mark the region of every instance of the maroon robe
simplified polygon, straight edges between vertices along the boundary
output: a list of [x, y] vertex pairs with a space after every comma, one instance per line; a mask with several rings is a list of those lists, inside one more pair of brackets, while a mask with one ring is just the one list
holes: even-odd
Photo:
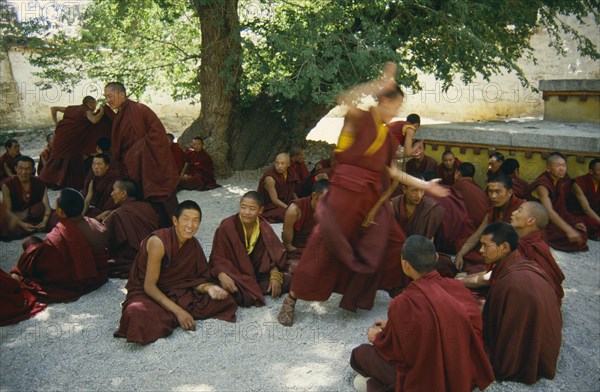
[[[223, 220], [214, 235], [212, 251], [210, 257], [210, 265], [212, 276], [217, 279], [219, 273], [223, 272], [235, 281], [238, 291], [234, 296], [239, 304], [243, 306], [265, 306], [265, 297], [269, 284], [271, 269], [276, 266], [280, 272], [285, 266], [286, 257], [283, 245], [267, 221], [259, 218], [260, 226], [260, 234], [251, 255], [246, 252], [244, 233], [239, 214], [235, 214]], [[282, 292], [288, 291], [291, 278], [289, 274], [285, 273]]]
[[532, 200], [536, 199], [532, 192], [539, 186], [543, 186], [548, 190], [548, 194], [554, 209], [557, 214], [571, 226], [576, 229], [583, 239], [583, 241], [579, 243], [570, 242], [563, 231], [556, 225], [551, 221], [546, 228], [546, 239], [549, 245], [555, 249], [567, 252], [588, 251], [587, 240], [587, 233], [575, 228], [576, 223], [584, 223], [583, 219], [572, 214], [567, 210], [567, 200], [571, 193], [571, 179], [567, 174], [555, 184], [549, 172], [544, 172], [535, 180], [531, 183], [530, 194]]
[[524, 200], [529, 200], [530, 194], [529, 196], [529, 192], [530, 184], [522, 179], [518, 177], [514, 176], [511, 177], [512, 182], [512, 186], [513, 194], [517, 197]]
[[167, 297], [192, 315], [195, 320], [213, 318], [235, 323], [237, 306], [233, 298], [229, 295], [223, 300], [214, 300], [206, 293], [200, 293], [194, 289], [200, 284], [212, 282], [209, 269], [203, 249], [196, 238], [188, 239], [180, 249], [174, 228], [156, 230], [140, 244], [140, 251], [136, 257], [126, 286], [127, 292], [126, 298], [122, 305], [122, 315], [118, 331], [114, 332], [115, 337], [126, 338], [128, 342], [135, 342], [145, 345], [167, 336], [179, 325], [175, 315], [161, 306], [145, 293], [144, 284], [148, 258], [147, 245], [148, 238], [155, 236], [161, 240], [165, 248], [165, 255], [162, 261], [160, 275], [156, 285]]
[[43, 169], [44, 165], [44, 160], [47, 162], [50, 158], [51, 152], [52, 150], [51, 145], [47, 144], [44, 149], [40, 152], [39, 158], [37, 166], [37, 175], [39, 176], [41, 173]]
[[562, 287], [562, 283], [565, 277], [561, 269], [556, 262], [552, 254], [548, 245], [544, 240], [542, 231], [537, 231], [520, 238], [519, 242], [518, 249], [522, 256], [528, 260], [534, 261], [547, 275], [560, 303], [561, 303], [564, 296], [564, 291]]
[[151, 233], [159, 228], [159, 218], [157, 213], [149, 203], [129, 198], [109, 214], [104, 223], [109, 234], [109, 249], [110, 259], [108, 263], [109, 269], [109, 276], [117, 278], [127, 278], [134, 260], [140, 249], [140, 243]]
[[21, 155], [16, 157], [12, 157], [7, 151], [0, 157], [0, 185], [11, 177], [5, 172], [4, 165], [5, 164], [12, 170], [12, 174], [15, 175], [16, 173], [16, 161]]
[[32, 317], [46, 308], [46, 304], [39, 303], [35, 294], [28, 290], [26, 285], [14, 279], [5, 271], [0, 269], [0, 326], [14, 324]]
[[452, 188], [458, 191], [462, 194], [465, 206], [469, 215], [475, 227], [478, 228], [485, 217], [490, 204], [489, 198], [485, 192], [475, 183], [471, 177], [464, 177], [452, 185]]
[[294, 171], [287, 169], [287, 179], [281, 174], [277, 172], [275, 168], [271, 166], [263, 175], [259, 181], [257, 190], [263, 198], [264, 202], [264, 209], [262, 215], [262, 217], [271, 223], [281, 223], [284, 219], [286, 208], [280, 206], [273, 203], [269, 194], [265, 187], [265, 179], [270, 176], [275, 182], [275, 189], [279, 200], [287, 205], [296, 197], [295, 193], [297, 186], [298, 188], [299, 181]]
[[[311, 204], [311, 195], [303, 198], [292, 200], [290, 204], [294, 204], [300, 209], [300, 217], [295, 223], [293, 229], [293, 235], [292, 244], [296, 249], [293, 256], [299, 258], [307, 244], [310, 235], [316, 223], [316, 217]], [[288, 251], [288, 258], [290, 255]]]
[[434, 242], [438, 251], [453, 254], [457, 253], [467, 240], [477, 229], [468, 214], [462, 194], [454, 188], [450, 188], [450, 193], [445, 197], [438, 197], [434, 195], [427, 195], [432, 199], [436, 200], [439, 205], [445, 209], [445, 216], [435, 237]]
[[120, 108], [113, 121], [111, 143], [111, 151], [113, 159], [110, 164], [136, 182], [141, 189], [144, 199], [161, 202], [166, 200], [175, 193], [179, 180], [179, 174], [170, 150], [168, 138], [163, 124], [154, 112], [145, 105], [127, 99]]
[[391, 135], [398, 141], [398, 145], [402, 146], [404, 145], [405, 137], [404, 127], [409, 124], [412, 126], [414, 126], [406, 121], [396, 121], [388, 123], [388, 129]]
[[178, 173], [181, 173], [181, 169], [182, 170], [185, 163], [185, 152], [181, 146], [177, 143], [173, 142], [170, 146], [170, 149], [177, 169]]
[[363, 221], [382, 193], [382, 178], [397, 150], [397, 141], [388, 133], [381, 147], [370, 156], [365, 153], [375, 140], [378, 132], [373, 115], [365, 111], [357, 111], [360, 115], [346, 117], [345, 121], [354, 123], [354, 141], [346, 150], [336, 153], [336, 163], [335, 174], [331, 177], [329, 189], [320, 200], [317, 207], [318, 222], [311, 234], [294, 276], [291, 289], [297, 298], [312, 301], [323, 301], [328, 299], [332, 292], [343, 294], [340, 307], [355, 312], [357, 308], [368, 309], [373, 307], [376, 290], [393, 282], [388, 276], [382, 276], [384, 271], [397, 269], [400, 261], [386, 257], [388, 240], [393, 230], [391, 207], [390, 203], [385, 203], [378, 209], [374, 219], [375, 223], [366, 228], [360, 227]]
[[307, 167], [304, 161], [294, 162], [290, 165], [290, 170], [295, 172], [296, 176], [298, 180], [295, 191], [296, 195], [300, 195], [303, 189], [303, 187], [310, 175]]
[[214, 172], [214, 167], [212, 159], [208, 153], [204, 149], [198, 152], [191, 149], [185, 153], [185, 161], [188, 165], [185, 174], [191, 176], [189, 179], [184, 180], [180, 180], [179, 189], [194, 190], [208, 190], [220, 187], [216, 182]]
[[106, 244], [102, 249], [102, 243], [106, 238], [100, 223], [90, 218], [79, 217], [63, 219], [57, 225], [46, 237], [43, 242], [35, 243], [25, 249], [18, 262], [11, 272], [16, 273], [24, 277], [22, 282], [44, 302], [69, 302], [77, 300], [79, 297], [100, 287], [107, 281], [107, 257]]
[[407, 161], [406, 166], [406, 172], [410, 175], [418, 177], [422, 177], [425, 173], [430, 172], [435, 172], [438, 164], [434, 158], [424, 155], [423, 159], [419, 162], [414, 158]]
[[449, 172], [446, 168], [442, 162], [437, 166], [435, 170], [437, 178], [442, 178], [441, 184], [446, 185], [453, 185], [455, 181], [454, 180], [455, 174], [458, 167], [462, 162], [459, 159], [455, 158], [453, 167]]
[[[573, 180], [581, 189], [586, 197], [591, 209], [598, 215], [600, 216], [600, 186], [594, 183], [592, 175], [588, 173], [588, 174], [574, 178]], [[568, 199], [567, 210], [575, 216], [583, 220], [588, 230], [588, 237], [592, 239], [600, 238], [600, 223], [585, 214], [582, 209], [574, 193], [570, 194]]]
[[421, 202], [415, 208], [412, 215], [409, 217], [406, 205], [405, 194], [392, 198], [392, 204], [394, 211], [394, 215], [396, 219], [400, 224], [407, 237], [413, 235], [420, 235], [430, 239], [434, 238], [440, 227], [442, 222], [445, 218], [446, 212], [444, 208], [436, 201], [428, 196], [424, 196]]
[[[37, 177], [31, 177], [30, 182], [30, 189], [29, 198], [27, 198], [22, 186], [21, 182], [16, 175], [6, 181], [4, 184], [9, 189], [11, 200], [11, 208], [12, 212], [22, 212], [27, 211], [27, 217], [24, 221], [31, 224], [36, 225], [43, 220], [45, 212], [45, 208], [43, 204], [43, 200], [46, 190], [46, 184]], [[0, 236], [11, 240], [18, 239], [31, 234], [20, 227], [16, 226], [9, 228], [3, 225], [0, 229]], [[46, 227], [45, 231], [51, 230], [54, 226], [56, 222], [56, 217], [51, 216]]]
[[490, 280], [490, 288], [483, 310], [483, 338], [497, 379], [513, 381], [531, 384], [542, 378], [553, 379], [556, 373], [556, 366], [561, 344], [562, 317], [560, 305], [548, 276], [532, 261], [527, 260], [516, 250], [495, 265]]
[[104, 175], [100, 177], [93, 175], [88, 182], [87, 180], [84, 189], [83, 196], [86, 197], [90, 182], [93, 181], [92, 190], [93, 188], [93, 195], [86, 215], [94, 218], [101, 213], [107, 211], [111, 211], [117, 208], [111, 196], [113, 189], [114, 182], [119, 178], [119, 172], [109, 169]]
[[[352, 351], [351, 366], [365, 377], [373, 377], [367, 381], [368, 390], [425, 391], [471, 391], [475, 385], [483, 391], [494, 379], [493, 371], [485, 352], [481, 335], [482, 327], [482, 319], [476, 302], [462, 284], [453, 279], [442, 278], [436, 271], [432, 271], [415, 281], [411, 282], [403, 293], [393, 299], [388, 308], [388, 319], [385, 328], [376, 337], [372, 345], [363, 345]], [[382, 367], [387, 374], [381, 374]]]

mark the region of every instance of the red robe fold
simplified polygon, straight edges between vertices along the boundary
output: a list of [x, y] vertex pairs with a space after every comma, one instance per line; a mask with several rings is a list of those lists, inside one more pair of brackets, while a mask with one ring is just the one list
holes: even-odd
[[140, 186], [144, 199], [152, 199], [158, 201], [162, 201], [175, 193], [179, 180], [179, 174], [170, 150], [168, 138], [163, 124], [154, 112], [145, 105], [126, 99], [113, 121], [111, 143], [111, 151], [114, 164], [114, 169], [118, 169], [133, 180]]
[[5, 172], [4, 165], [5, 163], [11, 170], [13, 175], [17, 174], [16, 173], [16, 160], [21, 156], [14, 157], [10, 156], [7, 151], [4, 154], [0, 156], [0, 185], [4, 182], [9, 178], [8, 174]]
[[453, 167], [449, 172], [446, 168], [442, 162], [437, 166], [435, 170], [437, 177], [442, 179], [441, 184], [446, 185], [453, 185], [455, 181], [454, 180], [455, 173], [458, 168], [458, 166], [462, 163], [459, 159], [455, 158]]
[[475, 227], [479, 227], [485, 216], [490, 205], [489, 199], [486, 193], [470, 177], [468, 178], [463, 178], [452, 185], [452, 189], [459, 191], [462, 195], [466, 209]]
[[529, 196], [529, 192], [530, 184], [522, 179], [518, 177], [513, 176], [511, 177], [512, 181], [512, 186], [513, 194], [518, 198], [525, 200], [529, 200], [530, 194]]
[[[574, 178], [573, 180], [581, 189], [586, 197], [591, 208], [596, 214], [600, 216], [600, 186], [594, 183], [592, 175], [588, 173], [588, 174]], [[592, 239], [600, 238], [600, 223], [585, 214], [582, 209], [575, 195], [572, 193], [569, 195], [567, 207], [568, 211], [578, 218], [583, 220], [588, 230], [588, 237]]]
[[0, 269], [0, 326], [14, 324], [32, 317], [46, 308], [47, 305], [37, 302], [37, 298], [35, 294], [28, 290], [25, 284], [21, 283], [14, 279], [3, 270]]
[[303, 189], [303, 187], [310, 175], [307, 167], [304, 161], [295, 162], [290, 165], [290, 170], [293, 171], [298, 179], [298, 183], [296, 185], [295, 191], [296, 195], [300, 195]]
[[518, 249], [521, 254], [525, 259], [535, 261], [540, 268], [546, 273], [560, 303], [564, 295], [564, 291], [562, 287], [562, 283], [565, 277], [561, 269], [556, 262], [553, 256], [548, 245], [544, 240], [542, 231], [537, 231], [520, 238]]
[[215, 178], [213, 161], [209, 154], [204, 150], [197, 152], [191, 149], [185, 153], [185, 162], [189, 164], [184, 174], [191, 176], [191, 178], [184, 180], [180, 180], [179, 187], [180, 189], [193, 190], [208, 190], [220, 187], [216, 182]]
[[51, 153], [52, 149], [51, 145], [47, 144], [44, 149], [40, 152], [39, 158], [37, 166], [37, 175], [39, 176], [41, 173], [43, 169], [44, 165], [44, 160], [47, 162], [49, 160]]
[[87, 216], [95, 217], [105, 211], [111, 211], [117, 208], [111, 196], [113, 189], [114, 182], [119, 178], [119, 174], [117, 171], [109, 169], [103, 176], [99, 177], [94, 175], [85, 184], [84, 189], [83, 196], [86, 197], [90, 181], [93, 181], [93, 195], [87, 214]]
[[561, 344], [562, 315], [559, 302], [548, 276], [532, 261], [527, 260], [516, 250], [494, 267], [490, 281], [490, 288], [483, 310], [483, 337], [497, 379], [513, 381], [531, 384], [542, 378], [553, 379], [556, 373], [556, 366]]
[[[536, 198], [533, 193], [537, 187], [542, 186], [546, 188], [554, 209], [559, 216], [574, 228], [577, 223], [584, 222], [582, 218], [572, 215], [567, 209], [567, 200], [571, 193], [571, 179], [567, 174], [555, 184], [551, 176], [548, 172], [544, 172], [535, 180], [531, 183], [530, 192], [531, 198], [535, 200]], [[582, 243], [574, 243], [570, 242], [563, 231], [551, 221], [546, 228], [547, 241], [550, 246], [555, 249], [567, 252], [588, 251], [587, 240], [587, 232], [577, 230], [583, 239]]]
[[[70, 219], [62, 219], [58, 225], [47, 235], [43, 242], [37, 243], [28, 247], [21, 256], [17, 264], [11, 272], [15, 272], [24, 277], [23, 282], [27, 287], [35, 292], [42, 302], [69, 302], [77, 300], [79, 297], [100, 287], [107, 281], [106, 268], [106, 252], [94, 254], [91, 245], [96, 238], [86, 238], [76, 222]], [[83, 224], [90, 226], [90, 231], [95, 231], [98, 226], [86, 220], [82, 220]]]
[[235, 281], [240, 297], [239, 303], [245, 306], [265, 306], [264, 289], [260, 283], [270, 279], [270, 271], [276, 265], [281, 272], [285, 265], [286, 257], [283, 245], [266, 220], [259, 219], [260, 225], [260, 235], [250, 256], [246, 251], [243, 228], [238, 213], [223, 220], [214, 235], [212, 251], [210, 257], [210, 265], [212, 277], [217, 278], [219, 273], [224, 272]]
[[405, 194], [392, 198], [392, 204], [394, 211], [394, 215], [396, 219], [400, 224], [407, 237], [413, 235], [420, 235], [430, 239], [435, 237], [445, 217], [446, 213], [445, 209], [436, 201], [428, 196], [424, 196], [421, 202], [415, 208], [411, 216], [408, 215], [406, 205]]
[[181, 146], [177, 143], [173, 142], [170, 146], [170, 149], [177, 169], [178, 173], [181, 173], [181, 169], [182, 170], [185, 163], [185, 152]]
[[430, 172], [435, 172], [438, 164], [434, 158], [425, 155], [421, 161], [419, 162], [414, 158], [407, 161], [406, 166], [406, 172], [410, 175], [418, 177], [422, 177], [425, 173]]
[[373, 343], [377, 354], [387, 361], [393, 361], [396, 367], [395, 391], [471, 391], [475, 385], [483, 391], [495, 378], [485, 352], [481, 335], [482, 321], [478, 305], [464, 285], [453, 279], [441, 278], [437, 271], [431, 271], [418, 280], [411, 282], [403, 293], [393, 299], [388, 308], [388, 321], [382, 332], [378, 334]]
[[117, 278], [127, 278], [134, 260], [140, 249], [140, 243], [151, 233], [159, 228], [159, 219], [158, 215], [150, 203], [129, 199], [111, 212], [104, 222], [109, 234], [109, 252], [110, 256], [109, 265], [109, 276]]
[[288, 169], [287, 174], [287, 178], [284, 178], [283, 175], [277, 172], [274, 167], [270, 167], [263, 175], [259, 181], [257, 191], [260, 193], [264, 200], [264, 209], [262, 215], [262, 217], [271, 223], [281, 223], [284, 219], [286, 208], [281, 207], [273, 203], [269, 194], [265, 187], [265, 181], [266, 177], [272, 177], [275, 182], [275, 187], [278, 199], [287, 205], [296, 197], [295, 194], [296, 188], [298, 187], [299, 181], [294, 171]]
[[144, 292], [144, 284], [148, 258], [147, 245], [148, 238], [155, 236], [161, 240], [165, 248], [165, 255], [163, 259], [157, 286], [167, 297], [192, 315], [196, 319], [203, 319], [214, 318], [235, 323], [237, 306], [231, 295], [223, 300], [213, 300], [207, 293], [200, 293], [194, 289], [200, 284], [212, 282], [209, 269], [203, 249], [196, 238], [188, 239], [180, 249], [174, 227], [155, 231], [143, 241], [130, 273], [126, 287], [127, 295], [122, 305], [122, 315], [118, 331], [114, 332], [115, 337], [126, 338], [128, 342], [136, 342], [144, 345], [171, 334], [178, 325], [176, 316], [158, 304]]
[[295, 222], [293, 230], [294, 230], [292, 244], [296, 249], [293, 255], [297, 258], [301, 257], [302, 252], [306, 246], [310, 235], [317, 222], [315, 214], [311, 205], [311, 197], [309, 196], [303, 198], [292, 200], [290, 204], [294, 204], [297, 205], [300, 211], [300, 218]]
[[397, 140], [399, 145], [402, 146], [404, 145], [405, 137], [404, 127], [409, 124], [410, 124], [411, 127], [413, 125], [411, 124], [406, 121], [396, 121], [388, 123], [388, 127], [389, 133]]
[[436, 200], [439, 205], [445, 209], [445, 216], [435, 237], [434, 242], [438, 251], [452, 254], [456, 254], [467, 240], [477, 229], [468, 214], [462, 194], [454, 188], [450, 188], [450, 193], [445, 197], [439, 197], [432, 195], [428, 195], [429, 198]]

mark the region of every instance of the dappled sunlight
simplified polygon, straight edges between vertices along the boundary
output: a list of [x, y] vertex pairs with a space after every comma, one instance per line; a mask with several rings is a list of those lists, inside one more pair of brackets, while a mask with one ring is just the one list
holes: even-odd
[[204, 384], [193, 385], [191, 384], [184, 384], [171, 389], [171, 391], [176, 392], [215, 392], [218, 390], [212, 386]]
[[313, 389], [327, 387], [333, 387], [337, 379], [336, 369], [332, 369], [332, 363], [327, 364], [311, 362], [297, 365], [286, 369], [282, 369], [282, 374], [285, 374], [285, 387], [290, 388]]
[[[240, 197], [252, 189], [246, 188], [247, 187], [242, 187], [231, 185], [225, 185], [224, 188], [229, 192], [235, 195]], [[232, 196], [230, 195], [226, 195], [230, 197]]]
[[309, 305], [310, 311], [315, 313], [319, 315], [324, 315], [328, 313], [327, 308], [324, 304], [326, 304], [322, 302], [311, 302]]

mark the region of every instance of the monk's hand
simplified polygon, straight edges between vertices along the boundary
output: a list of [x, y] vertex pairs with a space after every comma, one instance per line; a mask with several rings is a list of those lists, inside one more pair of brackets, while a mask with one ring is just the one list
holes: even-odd
[[580, 223], [575, 224], [575, 229], [585, 232], [587, 232], [587, 228], [583, 222], [578, 222]]
[[196, 329], [196, 325], [195, 321], [190, 313], [182, 309], [175, 314], [178, 321], [180, 327], [185, 330], [193, 331]]
[[434, 179], [426, 182], [425, 191], [426, 191], [436, 196], [441, 197], [446, 197], [450, 193], [449, 189], [446, 188], [439, 184], [441, 180], [442, 179]]
[[580, 243], [584, 240], [583, 239], [578, 231], [570, 227], [569, 228], [566, 233], [569, 242], [574, 243]]
[[217, 275], [222, 288], [231, 293], [237, 292], [238, 290], [236, 285], [233, 279], [223, 272], [222, 272]]
[[373, 343], [378, 334], [382, 332], [383, 330], [384, 329], [378, 326], [373, 326], [368, 329], [367, 334], [369, 342]]
[[269, 283], [269, 287], [267, 291], [271, 293], [272, 298], [277, 298], [280, 296], [281, 292], [282, 285], [281, 284], [278, 280], [272, 279], [271, 279]]
[[36, 226], [33, 225], [29, 223], [23, 221], [19, 221], [18, 223], [17, 221], [17, 225], [27, 232], [33, 232], [36, 230]]
[[454, 262], [455, 265], [458, 270], [461, 271], [464, 263], [463, 261], [463, 257], [460, 255], [456, 255]]
[[35, 230], [42, 231], [45, 229], [48, 221], [45, 217], [39, 224], [35, 226]]
[[387, 320], [383, 319], [376, 321], [373, 326], [383, 328], [381, 329], [385, 328], [386, 324], [387, 324]]
[[221, 300], [225, 299], [229, 295], [228, 292], [219, 286], [215, 285], [212, 285], [208, 287], [207, 292], [209, 296], [213, 299], [217, 300]]
[[100, 222], [103, 222], [108, 216], [112, 211], [111, 210], [107, 210], [98, 215], [95, 219]]
[[21, 275], [15, 273], [11, 273], [11, 277], [17, 281], [20, 282], [24, 279], [23, 278]]

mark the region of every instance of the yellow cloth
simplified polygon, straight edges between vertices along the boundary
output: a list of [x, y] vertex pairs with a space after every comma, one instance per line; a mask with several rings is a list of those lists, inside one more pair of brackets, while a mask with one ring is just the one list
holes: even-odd
[[252, 253], [257, 241], [260, 234], [260, 225], [259, 220], [257, 217], [254, 227], [250, 240], [248, 240], [247, 233], [247, 231], [242, 220], [240, 215], [238, 215], [242, 223], [242, 227], [244, 232], [245, 247], [248, 254]]
[[286, 182], [287, 180], [288, 173], [287, 169], [286, 170], [283, 174], [283, 177]]
[[374, 109], [375, 108], [371, 108], [370, 111], [375, 123], [377, 130], [377, 135], [375, 139], [363, 155], [366, 156], [371, 156], [377, 152], [383, 145], [386, 139], [388, 132], [388, 127], [381, 120]]
[[344, 151], [350, 147], [353, 144], [354, 140], [354, 134], [350, 132], [349, 132], [343, 128], [340, 134], [337, 145], [335, 151], [336, 152], [340, 152]]

